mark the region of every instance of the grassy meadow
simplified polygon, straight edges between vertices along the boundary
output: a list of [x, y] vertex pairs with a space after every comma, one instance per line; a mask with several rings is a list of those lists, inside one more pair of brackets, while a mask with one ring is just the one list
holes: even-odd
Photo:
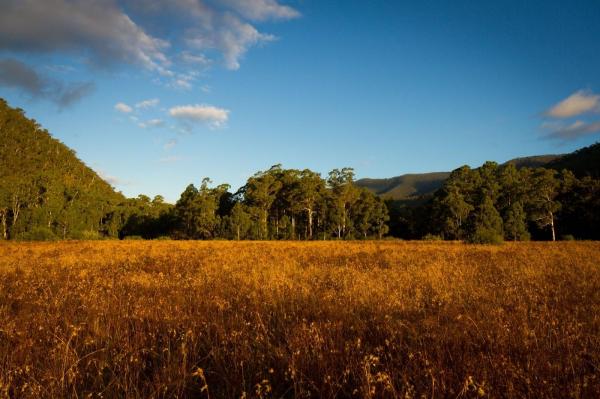
[[480, 246], [443, 242], [250, 242], [108, 241], [104, 242], [0, 243], [0, 398], [156, 398], [347, 397], [426, 398], [457, 397], [600, 398], [600, 243], [582, 242], [542, 243], [509, 243], [499, 246]]

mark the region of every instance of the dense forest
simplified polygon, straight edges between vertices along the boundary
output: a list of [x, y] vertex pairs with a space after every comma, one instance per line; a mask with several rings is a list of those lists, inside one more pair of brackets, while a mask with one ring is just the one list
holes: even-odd
[[399, 237], [417, 239], [422, 237], [480, 242], [498, 242], [504, 240], [600, 239], [600, 180], [583, 173], [580, 178], [568, 169], [557, 170], [550, 168], [518, 168], [512, 163], [500, 166], [494, 162], [487, 162], [477, 169], [464, 166], [453, 171], [440, 189], [431, 196], [414, 205], [392, 200], [386, 201], [391, 215], [391, 234]]
[[238, 191], [231, 193], [229, 185], [211, 186], [211, 179], [205, 178], [198, 187], [192, 184], [185, 188], [176, 204], [167, 204], [161, 196], [125, 198], [76, 157], [74, 152], [54, 138], [21, 110], [12, 108], [0, 98], [0, 238], [7, 240], [133, 238], [299, 240], [356, 239], [382, 238], [389, 235], [407, 239], [445, 239], [475, 242], [499, 242], [503, 240], [600, 239], [600, 182], [598, 178], [599, 144], [552, 161], [547, 167], [528, 168], [510, 163], [500, 165], [490, 161], [475, 170], [464, 166], [452, 172], [436, 192], [408, 201], [387, 199], [355, 183], [353, 168], [334, 169], [326, 178], [310, 170], [285, 169], [280, 164], [252, 175]]

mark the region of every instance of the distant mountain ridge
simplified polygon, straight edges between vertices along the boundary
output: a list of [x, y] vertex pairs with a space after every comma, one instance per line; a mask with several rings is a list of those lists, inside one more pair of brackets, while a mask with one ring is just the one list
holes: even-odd
[[[386, 199], [401, 200], [409, 200], [413, 201], [426, 196], [431, 195], [442, 186], [444, 182], [449, 176], [451, 172], [429, 172], [431, 173], [407, 174], [389, 178], [366, 178], [360, 179], [355, 182], [357, 186], [365, 188]], [[565, 168], [570, 169], [569, 165], [573, 165], [581, 156], [578, 156], [569, 162], [567, 166], [559, 167], [567, 164], [560, 160], [567, 159], [577, 153], [592, 147], [587, 147], [572, 154], [552, 154], [515, 158], [507, 161], [502, 165], [513, 164], [518, 168], [527, 167], [533, 168], [538, 167], [547, 166], [559, 169]], [[597, 147], [595, 151], [600, 155], [600, 145], [596, 144]], [[584, 154], [589, 157], [589, 151], [585, 151]]]
[[565, 154], [550, 154], [548, 155], [544, 155], [523, 157], [515, 158], [508, 161], [503, 164], [504, 165], [512, 164], [516, 166], [514, 167], [521, 168], [525, 167], [532, 168], [548, 166], [548, 164], [557, 160], [565, 156]]
[[432, 173], [412, 174], [407, 174], [385, 179], [374, 179], [366, 178], [355, 181], [357, 186], [366, 188], [378, 195], [385, 198], [389, 198], [397, 200], [404, 200], [423, 196], [434, 192], [442, 186], [444, 181], [449, 177], [450, 172], [430, 172]]

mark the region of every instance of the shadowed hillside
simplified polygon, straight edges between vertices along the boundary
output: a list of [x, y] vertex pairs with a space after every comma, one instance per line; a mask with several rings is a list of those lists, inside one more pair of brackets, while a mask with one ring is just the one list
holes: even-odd
[[515, 167], [520, 168], [526, 167], [531, 168], [544, 167], [548, 165], [549, 163], [557, 160], [564, 156], [564, 154], [553, 154], [549, 155], [534, 156], [515, 158], [505, 162], [505, 165], [509, 164], [513, 164]]
[[576, 176], [581, 177], [590, 176], [596, 178], [600, 178], [600, 143], [596, 143], [590, 146], [585, 147], [574, 152], [552, 161], [547, 166], [557, 170], [567, 169], [572, 171]]
[[442, 186], [443, 182], [447, 179], [450, 174], [449, 172], [431, 172], [433, 173], [413, 174], [407, 174], [395, 177], [384, 179], [371, 179], [369, 178], [357, 180], [356, 185], [366, 188], [383, 197], [394, 199], [408, 199], [432, 193]]

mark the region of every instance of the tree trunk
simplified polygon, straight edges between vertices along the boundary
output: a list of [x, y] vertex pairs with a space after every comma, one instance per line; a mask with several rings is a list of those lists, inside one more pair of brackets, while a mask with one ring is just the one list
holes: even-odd
[[554, 221], [554, 217], [552, 212], [549, 212], [550, 219], [550, 223], [552, 235], [552, 241], [556, 241], [555, 228]]
[[239, 242], [240, 238], [240, 227], [238, 223], [236, 230], [237, 230], [237, 239]]
[[12, 216], [12, 225], [13, 227], [16, 225], [18, 218], [20, 210], [20, 201], [17, 199], [19, 198], [15, 196], [13, 197]]
[[262, 230], [261, 234], [262, 236], [261, 238], [266, 240], [268, 235], [268, 211], [265, 209], [263, 212], [263, 223]]
[[345, 206], [344, 204], [343, 218], [342, 221], [342, 227], [341, 232], [345, 237], [346, 233], [346, 218], [347, 218]]
[[313, 232], [312, 228], [313, 220], [313, 212], [311, 208], [309, 208], [307, 209], [308, 215], [308, 237], [311, 241], [312, 240]]
[[295, 240], [295, 218], [293, 214], [291, 217], [292, 232], [291, 236], [292, 240]]
[[8, 238], [7, 227], [7, 210], [5, 209], [1, 211], [2, 237], [5, 240], [9, 239]]

